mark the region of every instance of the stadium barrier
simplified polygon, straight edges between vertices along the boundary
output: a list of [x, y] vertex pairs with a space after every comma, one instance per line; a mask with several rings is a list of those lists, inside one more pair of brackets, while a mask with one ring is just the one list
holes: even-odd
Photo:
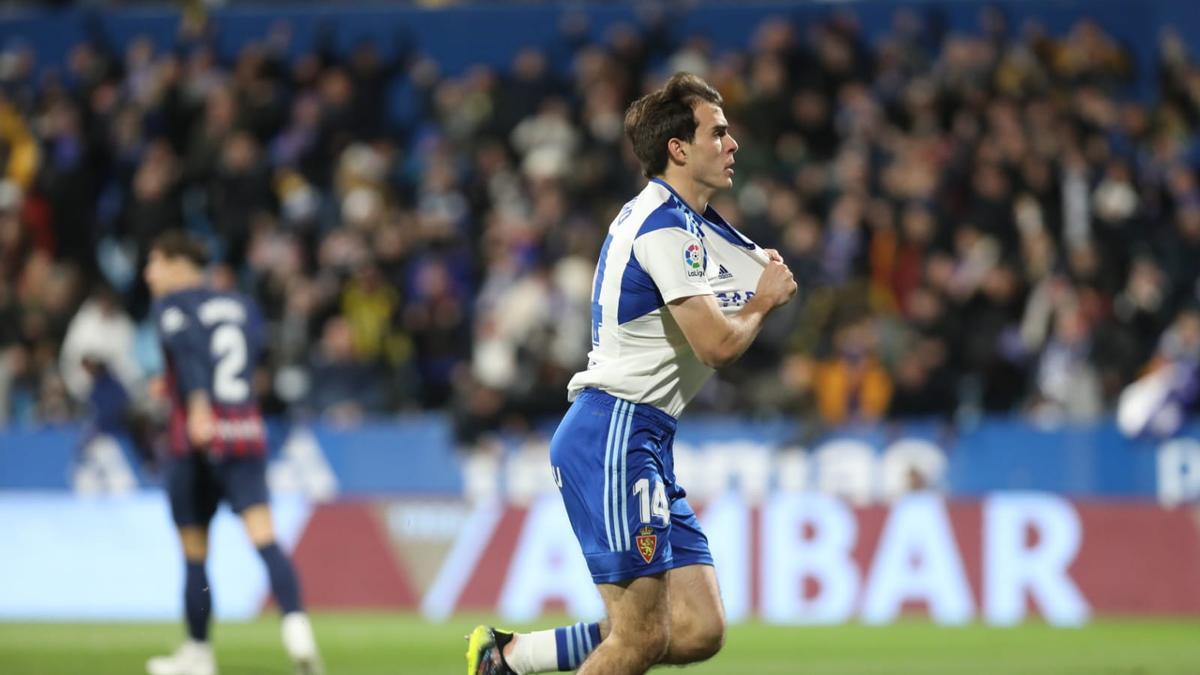
[[[680, 427], [675, 446], [677, 478], [694, 499], [709, 500], [735, 488], [754, 501], [773, 491], [797, 492], [811, 490], [842, 496], [859, 506], [886, 500], [920, 487], [934, 489], [953, 498], [978, 498], [997, 491], [1045, 491], [1077, 498], [1155, 500], [1167, 506], [1200, 500], [1200, 422], [1191, 421], [1175, 439], [1127, 439], [1112, 422], [1083, 426], [1042, 427], [1014, 418], [990, 418], [968, 430], [953, 430], [929, 421], [833, 430], [812, 438], [804, 427], [787, 420], [765, 421], [695, 416]], [[443, 415], [425, 415], [393, 421], [375, 421], [355, 426], [270, 424], [271, 484], [279, 491], [304, 493], [317, 502], [342, 497], [406, 495], [462, 496], [477, 499], [502, 496], [520, 504], [551, 488], [547, 446], [554, 424], [548, 421], [534, 436], [506, 439], [507, 450], [501, 454], [459, 452]], [[139, 465], [124, 439], [85, 437], [78, 426], [34, 429], [0, 429], [0, 490], [74, 490], [80, 494], [119, 493], [159, 486], [160, 478]]]
[[[909, 612], [926, 615], [939, 624], [955, 625], [977, 621], [1007, 626], [1035, 615], [1054, 625], [1077, 626], [1094, 616], [1200, 614], [1200, 515], [1194, 507], [1084, 501], [1038, 492], [999, 492], [978, 500], [948, 501], [934, 493], [912, 493], [886, 506], [854, 507], [842, 499], [819, 493], [771, 493], [755, 505], [734, 491], [697, 508], [711, 544], [730, 621], [755, 617], [781, 624], [888, 623]], [[436, 621], [460, 611], [491, 611], [513, 621], [533, 620], [546, 611], [563, 611], [581, 618], [596, 618], [603, 610], [557, 496], [547, 493], [523, 505], [487, 500], [472, 504], [460, 499], [353, 500], [316, 505], [296, 496], [277, 497], [274, 510], [282, 543], [293, 552], [310, 607], [334, 610], [383, 609], [417, 611]], [[6, 523], [0, 543], [0, 619], [170, 619], [178, 616], [182, 566], [164, 499], [151, 491], [123, 497], [81, 498], [64, 494], [10, 493], [0, 494], [0, 522]], [[223, 510], [213, 529], [210, 568], [218, 617], [244, 620], [260, 613], [268, 599], [267, 581], [235, 518]]]
[[[1183, 437], [1165, 441], [1126, 441], [1110, 424], [1045, 430], [1015, 420], [989, 420], [968, 433], [950, 436], [938, 425], [918, 423], [881, 428], [840, 430], [802, 446], [796, 425], [697, 418], [681, 429], [676, 467], [711, 541], [731, 621], [756, 617], [778, 623], [888, 622], [913, 611], [945, 625], [976, 621], [1007, 625], [1035, 615], [1057, 625], [1075, 625], [1106, 614], [1200, 614], [1200, 427], [1188, 426]], [[312, 607], [331, 609], [381, 608], [420, 611], [435, 620], [459, 611], [492, 611], [514, 621], [561, 609], [585, 619], [602, 611], [550, 477], [544, 436], [497, 455], [457, 455], [442, 418], [428, 417], [355, 428], [273, 426], [270, 475], [281, 542], [294, 554]], [[81, 439], [79, 428], [0, 431], [0, 619], [170, 619], [178, 615], [182, 568], [167, 508], [154, 475], [145, 472], [116, 438]], [[248, 619], [263, 610], [268, 584], [236, 520], [223, 509], [213, 529], [212, 573], [217, 614], [224, 619]]]

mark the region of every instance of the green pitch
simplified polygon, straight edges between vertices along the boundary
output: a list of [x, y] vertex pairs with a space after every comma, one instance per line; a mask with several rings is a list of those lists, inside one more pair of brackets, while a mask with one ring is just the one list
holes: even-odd
[[[779, 627], [750, 624], [732, 627], [724, 651], [712, 661], [685, 671], [700, 674], [794, 675], [799, 673], [917, 675], [956, 674], [1162, 675], [1200, 673], [1200, 619], [1101, 621], [1081, 629], [1061, 630], [1034, 623], [1006, 630], [976, 626], [946, 629], [915, 620], [881, 628], [850, 626], [811, 628]], [[465, 616], [444, 624], [430, 624], [410, 615], [315, 615], [314, 622], [330, 675], [445, 675], [465, 673], [463, 636], [479, 619]], [[183, 633], [178, 624], [0, 624], [0, 673], [7, 675], [135, 675], [143, 672], [144, 658], [171, 650]], [[219, 667], [224, 675], [285, 675], [289, 672], [278, 636], [278, 621], [270, 616], [247, 624], [220, 624], [213, 629]]]

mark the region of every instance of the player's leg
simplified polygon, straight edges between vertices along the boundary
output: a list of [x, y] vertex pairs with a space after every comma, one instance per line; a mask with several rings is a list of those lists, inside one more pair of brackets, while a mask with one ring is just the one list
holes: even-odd
[[[585, 556], [589, 550], [608, 551], [607, 542], [601, 542], [588, 533], [594, 530], [604, 537], [604, 496], [603, 467], [614, 456], [608, 444], [610, 433], [615, 439], [617, 422], [611, 397], [605, 408], [590, 405], [585, 396], [572, 405], [551, 442], [551, 459], [576, 536], [589, 539], [584, 545]], [[575, 670], [608, 633], [607, 623], [582, 623], [529, 633], [514, 634], [485, 625], [476, 627], [468, 637], [467, 675], [510, 675]]]
[[208, 530], [206, 526], [182, 526], [178, 530], [185, 562], [184, 606], [189, 637], [196, 642], [207, 642], [212, 611], [212, 596], [206, 572], [206, 561], [208, 545]]
[[265, 503], [257, 503], [241, 509], [240, 516], [247, 535], [258, 552], [267, 570], [272, 593], [283, 615], [303, 611], [298, 580], [292, 563], [279, 546], [275, 538], [270, 507]]
[[217, 507], [217, 493], [213, 479], [206, 462], [196, 455], [172, 460], [168, 465], [166, 485], [173, 518], [177, 527], [185, 564], [184, 603], [188, 640], [170, 655], [149, 659], [146, 665], [149, 675], [216, 675], [216, 663], [209, 640], [209, 629], [212, 613], [212, 595], [205, 568], [208, 546], [208, 527]]
[[671, 523], [670, 540], [675, 568], [668, 571], [666, 576], [671, 605], [671, 642], [664, 663], [685, 664], [706, 660], [716, 654], [723, 645], [725, 630], [725, 615], [706, 535], [702, 531], [695, 513], [686, 499], [684, 490], [674, 483], [669, 487]]
[[[587, 624], [581, 623], [533, 633], [511, 634], [484, 626], [478, 627], [470, 638], [480, 644], [489, 639], [503, 658], [489, 658], [480, 669], [478, 660], [469, 661], [469, 675], [481, 673], [514, 673], [518, 675], [573, 670], [586, 659], [588, 664], [594, 664], [596, 657], [593, 653], [610, 637], [610, 621], [606, 619], [597, 623]], [[607, 668], [620, 668], [615, 672], [638, 672], [631, 669], [626, 653], [631, 648], [644, 652], [653, 653], [656, 647], [640, 644], [643, 639], [654, 640], [653, 635], [646, 632], [637, 617], [644, 616], [644, 610], [637, 610], [634, 620], [622, 622], [631, 624], [629, 630], [635, 632], [635, 639], [618, 641], [614, 655], [602, 657], [601, 665], [589, 665], [588, 669], [599, 668], [595, 672], [607, 672]], [[608, 607], [610, 595], [614, 596], [614, 602], [627, 604], [636, 597], [621, 597], [622, 590], [620, 585], [603, 584], [598, 587]], [[688, 663], [688, 660], [669, 660], [669, 655], [665, 655], [658, 661], [648, 661], [641, 671], [656, 663]], [[689, 651], [680, 653], [680, 657], [698, 654], [698, 648], [680, 645]], [[669, 622], [674, 623], [675, 612], [671, 612]], [[651, 593], [650, 603], [658, 602]], [[632, 659], [635, 665], [645, 659]], [[692, 626], [684, 626], [684, 630], [691, 630]]]
[[666, 572], [667, 590], [670, 600], [670, 641], [667, 652], [661, 663], [679, 665], [707, 660], [716, 654], [724, 644], [725, 630], [725, 619], [714, 567], [707, 565], [691, 565]]
[[670, 612], [666, 581], [662, 573], [611, 584], [601, 584], [597, 586], [604, 601], [611, 627], [610, 632], [578, 671], [582, 675], [597, 675], [615, 673], [635, 675], [645, 672], [661, 661], [668, 648], [670, 637]]
[[663, 413], [601, 394], [586, 397], [594, 403], [582, 417], [589, 423], [573, 427], [570, 434], [557, 433], [551, 447], [551, 458], [566, 510], [592, 576], [606, 604], [609, 629], [596, 649], [584, 662], [584, 672], [641, 672], [658, 661], [666, 646], [660, 644], [669, 634], [669, 614], [664, 573], [674, 567], [670, 539], [671, 526], [661, 449], [668, 432], [655, 417]]
[[264, 458], [237, 458], [225, 460], [221, 469], [225, 494], [235, 512], [239, 515], [248, 536], [266, 567], [273, 596], [282, 613], [282, 639], [286, 650], [298, 672], [313, 673], [322, 671], [317, 647], [310, 621], [303, 609], [299, 584], [293, 564], [276, 541], [266, 487]]
[[664, 438], [659, 454], [664, 463], [665, 491], [669, 503], [670, 529], [668, 534], [672, 568], [666, 572], [667, 586], [671, 610], [670, 645], [662, 663], [679, 665], [706, 660], [716, 654], [723, 646], [725, 633], [725, 616], [709, 545], [694, 511], [686, 499], [686, 491], [675, 481], [673, 451], [674, 429]]
[[478, 626], [468, 637], [468, 672], [472, 675], [482, 673], [527, 675], [535, 673], [574, 671], [608, 634], [608, 621], [603, 620], [596, 623], [581, 623], [528, 633], [514, 633], [484, 625]]

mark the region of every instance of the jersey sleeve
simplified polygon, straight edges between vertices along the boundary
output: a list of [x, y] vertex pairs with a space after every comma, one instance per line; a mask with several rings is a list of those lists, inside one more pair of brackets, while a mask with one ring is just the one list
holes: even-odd
[[166, 302], [159, 309], [156, 315], [156, 325], [164, 351], [170, 356], [180, 392], [186, 396], [197, 391], [207, 391], [209, 382], [208, 350], [204, 340], [205, 333], [199, 326], [197, 320], [178, 305]]
[[664, 302], [669, 303], [680, 298], [701, 295], [712, 295], [713, 291], [706, 277], [707, 254], [701, 237], [681, 228], [669, 227], [655, 230], [638, 236], [634, 242], [634, 257], [654, 282]]

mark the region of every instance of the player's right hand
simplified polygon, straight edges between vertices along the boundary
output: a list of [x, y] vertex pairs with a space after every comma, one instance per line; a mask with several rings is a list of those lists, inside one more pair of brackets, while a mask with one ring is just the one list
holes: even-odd
[[146, 381], [146, 394], [153, 400], [166, 400], [168, 397], [168, 393], [165, 380], [161, 375], [150, 376]]
[[772, 258], [765, 268], [760, 278], [755, 292], [757, 296], [764, 297], [770, 301], [772, 308], [785, 304], [795, 296], [798, 290], [798, 286], [790, 269], [782, 260]]
[[192, 447], [199, 449], [207, 449], [214, 439], [216, 431], [216, 422], [211, 406], [205, 396], [195, 396], [189, 401], [187, 415], [187, 429], [188, 437]]

